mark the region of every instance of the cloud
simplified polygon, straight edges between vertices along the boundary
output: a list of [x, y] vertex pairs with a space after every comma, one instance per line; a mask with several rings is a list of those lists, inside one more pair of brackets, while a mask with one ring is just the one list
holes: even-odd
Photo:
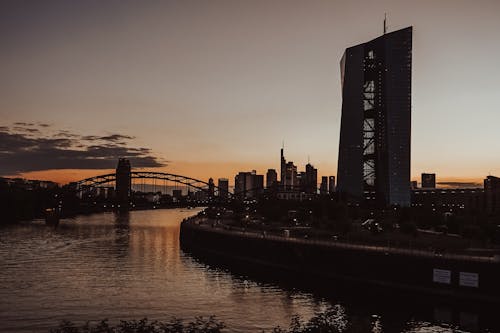
[[481, 183], [473, 182], [456, 182], [451, 181], [447, 182], [437, 182], [437, 184], [447, 188], [475, 188], [482, 187], [482, 185]]
[[15, 123], [12, 127], [0, 126], [0, 175], [12, 175], [26, 172], [53, 169], [115, 169], [118, 158], [129, 158], [133, 167], [149, 168], [165, 166], [165, 162], [156, 157], [149, 148], [131, 146], [129, 141], [135, 137], [116, 133], [103, 136], [93, 135], [83, 135], [65, 130], [59, 130], [52, 134], [45, 134], [33, 127], [33, 123]]
[[35, 124], [34, 123], [20, 122], [15, 122], [14, 125], [21, 126], [35, 126]]
[[119, 142], [123, 142], [124, 140], [128, 140], [135, 139], [135, 137], [119, 134], [112, 134], [110, 135], [104, 136], [100, 136], [90, 135], [81, 137], [82, 140], [91, 141], [98, 141]]

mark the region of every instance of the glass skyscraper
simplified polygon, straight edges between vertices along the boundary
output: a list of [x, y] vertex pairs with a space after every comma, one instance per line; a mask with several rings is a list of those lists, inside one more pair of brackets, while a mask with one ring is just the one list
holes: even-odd
[[342, 112], [337, 181], [337, 191], [349, 200], [363, 202], [369, 206], [382, 207], [391, 205], [410, 206], [410, 153], [411, 131], [411, 75], [412, 53], [412, 26], [404, 29], [385, 34], [369, 42], [348, 48], [341, 59], [342, 101]]

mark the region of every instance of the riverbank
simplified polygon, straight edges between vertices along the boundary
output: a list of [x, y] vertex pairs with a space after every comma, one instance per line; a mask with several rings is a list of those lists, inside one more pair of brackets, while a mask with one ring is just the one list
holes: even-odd
[[495, 302], [500, 302], [500, 294], [496, 284], [500, 277], [500, 261], [498, 256], [467, 255], [448, 253], [444, 254], [421, 250], [392, 247], [354, 244], [329, 240], [323, 240], [296, 238], [284, 234], [280, 236], [249, 231], [231, 230], [226, 226], [200, 217], [195, 217], [184, 221], [181, 225], [181, 242], [186, 249], [200, 252], [224, 259], [231, 259], [242, 264], [249, 263], [268, 269], [281, 270], [323, 280], [341, 280], [366, 285], [371, 285], [434, 295], [449, 296], [459, 299], [470, 299]]

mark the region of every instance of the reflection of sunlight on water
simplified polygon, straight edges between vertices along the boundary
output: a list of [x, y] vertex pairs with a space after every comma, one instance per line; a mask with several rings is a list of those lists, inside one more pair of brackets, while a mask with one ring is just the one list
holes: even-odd
[[[391, 320], [376, 308], [358, 314], [353, 306], [336, 304], [301, 291], [283, 289], [272, 283], [257, 282], [249, 278], [231, 274], [227, 270], [212, 268], [181, 251], [179, 241], [179, 224], [183, 218], [195, 214], [197, 210], [157, 210], [153, 211], [133, 211], [129, 213], [105, 213], [62, 220], [59, 229], [46, 228], [40, 221], [0, 229], [0, 312], [1, 332], [30, 332], [36, 329], [45, 331], [63, 318], [79, 322], [108, 318], [112, 321], [144, 317], [166, 320], [171, 316], [183, 318], [215, 314], [235, 332], [257, 332], [277, 326], [287, 327], [293, 315], [300, 315], [303, 320], [308, 320], [316, 313], [329, 312], [334, 314], [331, 319], [342, 332], [349, 327], [357, 328], [359, 332], [382, 333]], [[417, 332], [453, 332], [453, 326], [436, 325], [423, 321], [407, 321], [411, 316], [407, 313], [399, 315], [396, 325], [399, 329], [392, 331]], [[477, 316], [463, 311], [456, 316], [446, 308], [435, 308], [433, 321], [451, 324], [455, 316], [463, 327], [477, 327]]]

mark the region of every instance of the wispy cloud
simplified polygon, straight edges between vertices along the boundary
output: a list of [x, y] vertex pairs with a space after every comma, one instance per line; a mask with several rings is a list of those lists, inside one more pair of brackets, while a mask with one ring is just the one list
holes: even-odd
[[441, 187], [454, 188], [473, 188], [482, 187], [482, 185], [481, 183], [473, 182], [462, 182], [451, 181], [447, 182], [437, 182], [437, 185], [440, 185]]
[[122, 157], [130, 159], [133, 167], [157, 167], [166, 166], [165, 162], [155, 156], [149, 148], [139, 147], [133, 147], [131, 141], [135, 137], [117, 133], [105, 135], [83, 135], [67, 130], [59, 130], [49, 134], [42, 134], [50, 125], [46, 124], [17, 122], [10, 126], [0, 126], [0, 174], [9, 175], [32, 171], [38, 171], [52, 169], [109, 169], [115, 167], [118, 158]]

